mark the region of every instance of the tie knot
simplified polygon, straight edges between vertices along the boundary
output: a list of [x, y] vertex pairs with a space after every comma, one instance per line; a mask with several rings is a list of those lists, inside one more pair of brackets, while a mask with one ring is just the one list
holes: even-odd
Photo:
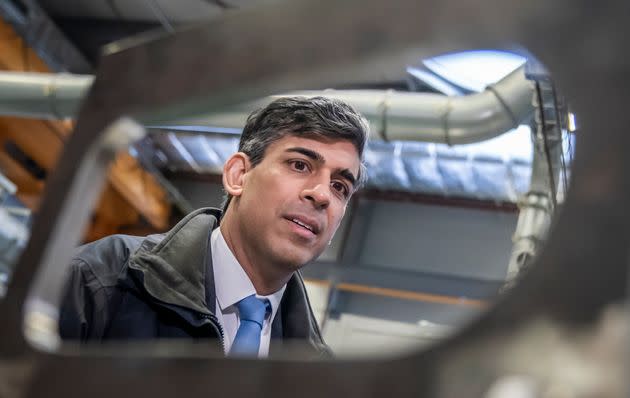
[[258, 299], [254, 294], [241, 300], [236, 304], [239, 311], [239, 318], [241, 321], [245, 320], [255, 322], [262, 328], [264, 319], [265, 319], [267, 312], [271, 310], [271, 306], [269, 300], [265, 299]]

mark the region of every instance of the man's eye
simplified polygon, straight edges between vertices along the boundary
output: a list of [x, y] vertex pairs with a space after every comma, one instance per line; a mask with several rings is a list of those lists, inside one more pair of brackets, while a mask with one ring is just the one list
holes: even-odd
[[342, 183], [337, 181], [333, 181], [331, 185], [332, 185], [333, 189], [340, 194], [345, 198], [349, 196], [349, 190], [346, 185]]
[[308, 170], [308, 165], [304, 162], [299, 160], [295, 160], [291, 162], [291, 166], [294, 170], [299, 171], [304, 171]]

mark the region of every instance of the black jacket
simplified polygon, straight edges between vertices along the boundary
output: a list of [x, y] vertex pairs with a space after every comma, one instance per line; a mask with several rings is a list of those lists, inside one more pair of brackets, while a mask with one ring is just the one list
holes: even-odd
[[[213, 312], [216, 302], [209, 241], [212, 230], [217, 227], [221, 215], [220, 210], [205, 208], [191, 213], [166, 234], [152, 235], [145, 238], [123, 235], [114, 235], [82, 246], [72, 261], [71, 270], [60, 313], [59, 327], [61, 338], [88, 341], [170, 338], [214, 338], [222, 345], [223, 332]], [[281, 339], [305, 339], [318, 354], [329, 355], [329, 350], [323, 341], [311, 309], [301, 276], [297, 271], [288, 283], [272, 326], [270, 353]]]

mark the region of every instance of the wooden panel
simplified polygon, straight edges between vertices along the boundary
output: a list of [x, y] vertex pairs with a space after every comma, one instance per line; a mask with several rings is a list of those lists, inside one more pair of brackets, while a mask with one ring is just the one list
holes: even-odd
[[130, 203], [150, 222], [152, 226], [159, 230], [165, 230], [169, 227], [170, 206], [164, 190], [151, 175], [143, 169], [133, 157], [126, 152], [123, 152], [118, 155], [109, 172], [109, 181], [124, 198]]
[[129, 204], [109, 183], [100, 198], [99, 202], [93, 214], [91, 225], [85, 236], [85, 241], [91, 241], [113, 234], [120, 232], [121, 227], [128, 225], [133, 225], [137, 223], [139, 218], [138, 212], [133, 208]]
[[[166, 193], [150, 174], [143, 170], [133, 157], [121, 155], [111, 168], [108, 177], [108, 182], [96, 207], [90, 230], [87, 234], [88, 240], [94, 239], [116, 232], [120, 227], [137, 223], [139, 212], [149, 222], [154, 230], [164, 230], [169, 227], [170, 207]], [[53, 170], [66, 140], [71, 133], [73, 125], [72, 121], [41, 120], [13, 117], [0, 117], [0, 140], [10, 139], [15, 144], [44, 170], [49, 171]], [[51, 71], [39, 57], [6, 22], [0, 19], [0, 70], [42, 72]], [[31, 210], [36, 210], [43, 189], [44, 183], [35, 179], [31, 174], [0, 149], [0, 170], [19, 186], [17, 195]]]
[[39, 166], [48, 171], [52, 170], [63, 147], [65, 138], [47, 126], [44, 122], [40, 120], [11, 117], [0, 117], [0, 136], [11, 140], [25, 153], [29, 155]]
[[1, 69], [16, 71], [49, 72], [51, 71], [39, 57], [24, 41], [15, 31], [12, 27], [0, 18], [0, 63]]

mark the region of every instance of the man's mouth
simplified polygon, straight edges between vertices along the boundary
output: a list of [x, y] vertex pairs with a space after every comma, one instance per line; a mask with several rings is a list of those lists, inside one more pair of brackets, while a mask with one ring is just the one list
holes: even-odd
[[312, 227], [308, 225], [303, 223], [296, 219], [294, 219], [290, 220], [297, 224], [313, 232], [313, 228]]
[[317, 223], [312, 220], [302, 217], [288, 216], [290, 217], [286, 217], [286, 219], [316, 235], [319, 231], [319, 227], [318, 227]]

